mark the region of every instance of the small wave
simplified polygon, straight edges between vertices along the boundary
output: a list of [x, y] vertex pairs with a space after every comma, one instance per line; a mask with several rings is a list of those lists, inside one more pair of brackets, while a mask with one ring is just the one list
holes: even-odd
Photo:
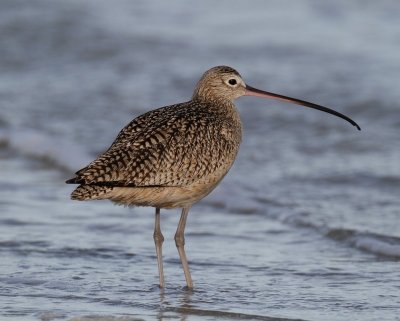
[[[218, 311], [198, 309], [186, 307], [173, 307], [165, 309], [159, 313], [161, 315], [165, 312], [173, 312], [178, 314], [182, 316], [182, 319], [186, 319], [187, 316], [210, 317], [216, 318], [220, 318], [232, 320], [253, 320], [276, 321], [305, 321], [300, 319], [296, 319], [278, 318], [265, 316], [231, 312], [222, 311]], [[68, 320], [71, 321], [137, 321], [142, 319], [126, 315], [127, 316], [118, 316], [96, 315], [90, 315], [86, 316], [78, 316]], [[171, 315], [166, 318], [171, 320]]]
[[375, 175], [371, 173], [359, 172], [361, 173], [354, 173], [350, 175], [344, 175], [338, 174], [325, 176], [321, 175], [313, 177], [291, 177], [291, 179], [296, 179], [296, 181], [306, 183], [310, 183], [322, 185], [324, 186], [328, 184], [333, 185], [338, 185], [338, 186], [346, 184], [358, 185], [372, 187], [397, 189], [400, 185], [400, 176], [396, 175]]
[[83, 257], [90, 257], [106, 259], [111, 258], [119, 258], [128, 259], [136, 255], [132, 253], [127, 253], [119, 249], [107, 248], [83, 248], [66, 247], [50, 251], [50, 255], [54, 255], [59, 256], [71, 258], [78, 257], [78, 258]]
[[166, 311], [175, 312], [179, 313], [183, 315], [190, 315], [204, 317], [217, 317], [229, 319], [248, 320], [254, 320], [275, 321], [306, 321], [302, 319], [293, 319], [273, 317], [258, 315], [249, 314], [232, 312], [225, 311], [211, 310], [207, 310], [188, 307], [172, 307], [165, 309]]
[[0, 223], [1, 225], [16, 226], [21, 226], [32, 225], [35, 223], [20, 221], [22, 220], [12, 219], [0, 219]]
[[377, 233], [364, 232], [348, 229], [333, 229], [328, 231], [325, 235], [329, 237], [338, 241], [345, 242], [351, 246], [363, 251], [374, 254], [381, 257], [387, 258], [398, 259], [400, 260], [400, 238], [398, 237], [376, 234]]
[[367, 252], [383, 258], [389, 258], [397, 260], [400, 260], [400, 238], [398, 237], [385, 235], [369, 232], [365, 232], [352, 229], [336, 228], [330, 228], [324, 225], [319, 225], [311, 221], [306, 213], [300, 213], [283, 216], [281, 219], [284, 223], [300, 227], [302, 228], [313, 229], [327, 237], [346, 244], [359, 250]]
[[[292, 204], [283, 204], [258, 197], [253, 199], [258, 202], [263, 204], [267, 204], [268, 210], [263, 212], [267, 217], [279, 221], [284, 224], [305, 229], [311, 229], [325, 236], [362, 251], [367, 252], [386, 259], [400, 260], [400, 237], [348, 228], [338, 228], [330, 226], [324, 222], [316, 220], [314, 216], [307, 212], [290, 209]], [[370, 175], [366, 175], [359, 178], [367, 181], [372, 185], [382, 185], [386, 186], [390, 184], [398, 185], [399, 177], [385, 176], [380, 177]], [[332, 181], [336, 183], [336, 179], [332, 178]], [[341, 181], [340, 177], [338, 180]]]
[[90, 315], [86, 316], [82, 316], [74, 317], [71, 319], [68, 320], [70, 321], [136, 321], [143, 320], [136, 317], [128, 316], [113, 316], [95, 315]]
[[133, 253], [129, 253], [117, 248], [88, 248], [66, 247], [57, 248], [51, 247], [51, 244], [45, 241], [0, 241], [0, 251], [9, 251], [15, 254], [24, 256], [34, 254], [42, 254], [48, 257], [56, 257], [79, 258], [85, 257], [90, 258], [115, 259], [130, 259], [136, 255]]
[[3, 249], [12, 249], [24, 247], [36, 247], [40, 248], [49, 246], [49, 243], [45, 241], [0, 241], [0, 250]]
[[64, 140], [58, 137], [53, 137], [50, 135], [39, 131], [31, 130], [20, 130], [9, 128], [6, 130], [4, 129], [0, 131], [0, 148], [7, 148], [15, 151], [23, 155], [31, 158], [40, 159], [52, 165], [69, 171], [73, 171], [86, 165], [94, 158], [85, 150], [77, 144]]
[[37, 279], [28, 277], [14, 276], [8, 276], [6, 277], [2, 277], [0, 278], [0, 282], [4, 284], [15, 285], [17, 285], [22, 286], [20, 285], [32, 286], [41, 285], [47, 282], [47, 281], [41, 279]]
[[277, 219], [285, 224], [302, 228], [314, 230], [327, 237], [335, 240], [362, 251], [370, 253], [385, 259], [389, 259], [400, 260], [400, 237], [386, 235], [365, 231], [361, 231], [353, 229], [339, 228], [331, 228], [323, 224], [319, 224], [312, 221], [307, 213], [302, 212], [298, 213], [293, 213], [282, 215], [281, 211], [270, 210], [268, 216], [272, 218]]

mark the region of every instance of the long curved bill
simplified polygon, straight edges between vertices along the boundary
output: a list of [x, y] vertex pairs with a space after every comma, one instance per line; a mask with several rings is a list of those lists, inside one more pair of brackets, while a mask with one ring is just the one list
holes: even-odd
[[281, 95], [260, 90], [247, 85], [246, 86], [245, 96], [255, 96], [263, 98], [274, 99], [283, 101], [307, 107], [316, 109], [334, 115], [343, 119], [349, 122], [359, 130], [362, 130], [357, 123], [348, 117], [336, 111], [329, 108], [312, 103], [305, 101], [285, 96]]

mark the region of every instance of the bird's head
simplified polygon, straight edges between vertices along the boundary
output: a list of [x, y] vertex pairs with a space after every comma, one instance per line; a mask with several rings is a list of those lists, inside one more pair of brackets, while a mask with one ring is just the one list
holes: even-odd
[[246, 84], [239, 73], [233, 68], [226, 66], [216, 66], [205, 72], [197, 84], [193, 95], [193, 99], [198, 99], [212, 101], [223, 101], [223, 100], [232, 102], [236, 99], [242, 96], [254, 96], [263, 98], [274, 99], [283, 101], [323, 111], [344, 119], [349, 122], [359, 130], [361, 129], [358, 124], [348, 117], [332, 109], [309, 102], [257, 89]]
[[194, 94], [194, 98], [202, 98], [208, 100], [227, 100], [232, 101], [244, 95], [246, 91], [246, 85], [238, 72], [233, 68], [226, 66], [218, 66], [210, 69], [203, 74], [196, 87]]

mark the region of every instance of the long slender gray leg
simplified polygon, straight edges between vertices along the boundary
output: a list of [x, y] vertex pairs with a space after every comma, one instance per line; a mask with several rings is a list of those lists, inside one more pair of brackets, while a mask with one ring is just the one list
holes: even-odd
[[182, 212], [175, 236], [175, 241], [179, 254], [183, 268], [185, 276], [186, 281], [188, 288], [192, 289], [193, 285], [189, 268], [185, 252], [184, 247], [185, 242], [184, 233], [186, 222], [190, 207], [183, 207]]
[[162, 245], [164, 241], [164, 237], [161, 231], [160, 222], [160, 208], [156, 208], [155, 217], [155, 225], [153, 237], [154, 239], [156, 250], [158, 265], [160, 288], [164, 288], [164, 275], [163, 271], [162, 250]]

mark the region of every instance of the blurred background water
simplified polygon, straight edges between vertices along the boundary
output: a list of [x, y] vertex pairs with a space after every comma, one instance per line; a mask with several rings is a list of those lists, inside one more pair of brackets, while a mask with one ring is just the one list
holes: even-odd
[[[171, 2], [86, 0], [54, 1], [1, 0], [0, 8], [0, 320], [132, 320], [216, 320], [221, 319], [272, 320], [276, 318], [314, 320], [399, 320], [400, 302], [400, 146], [399, 139], [400, 117], [400, 6], [397, 0], [369, 1], [227, 1]], [[63, 181], [107, 148], [121, 128], [133, 118], [150, 109], [188, 100], [196, 82], [205, 70], [220, 63], [236, 68], [251, 86], [332, 107], [352, 117], [362, 128], [361, 133], [344, 121], [324, 113], [273, 101], [242, 97], [238, 102], [245, 129], [242, 147], [233, 169], [214, 193], [192, 208], [187, 227], [186, 248], [195, 285], [194, 292], [187, 291], [173, 238], [179, 215], [178, 210], [162, 211], [166, 284], [165, 292], [159, 290], [153, 238], [153, 208], [118, 208], [107, 202], [77, 203], [68, 199], [72, 188]]]

